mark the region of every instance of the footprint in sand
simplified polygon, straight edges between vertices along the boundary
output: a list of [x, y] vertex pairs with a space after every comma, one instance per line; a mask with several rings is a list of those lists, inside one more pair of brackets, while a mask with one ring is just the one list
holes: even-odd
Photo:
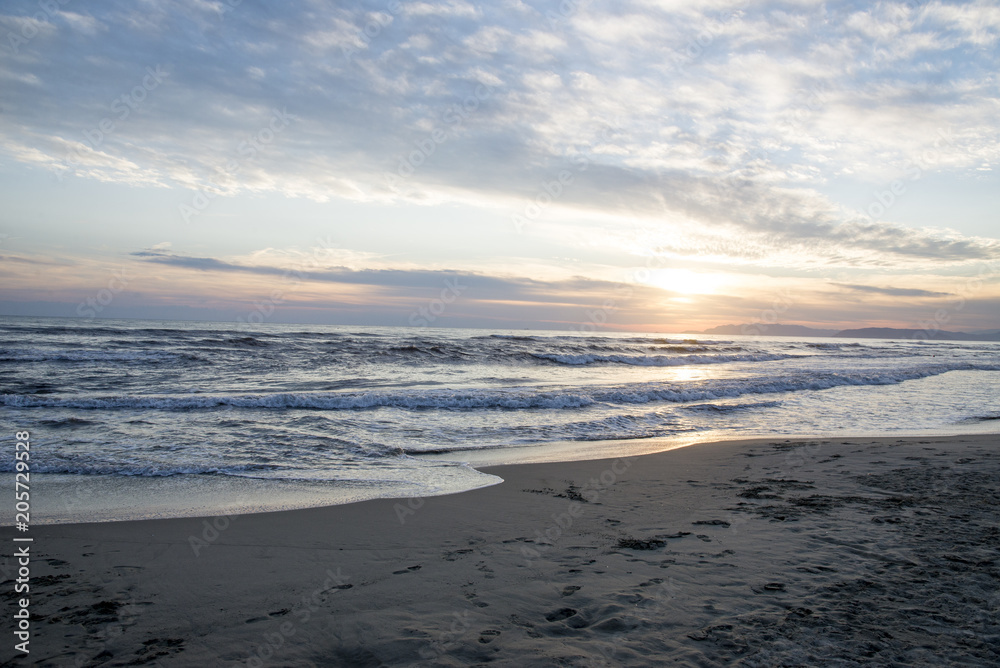
[[489, 604], [482, 601], [476, 600], [478, 595], [475, 591], [465, 592], [465, 597], [469, 602], [478, 607], [482, 608], [489, 607]]
[[184, 640], [180, 638], [153, 638], [143, 642], [143, 647], [134, 652], [142, 657], [131, 661], [132, 664], [148, 663], [152, 661], [157, 661], [159, 657], [166, 657], [179, 652], [183, 651]]
[[566, 619], [577, 614], [577, 611], [571, 608], [561, 608], [561, 609], [548, 613], [545, 617], [546, 621], [552, 622]]
[[491, 642], [500, 636], [501, 632], [497, 630], [491, 629], [486, 629], [481, 632], [478, 642], [483, 644], [487, 644]]
[[783, 583], [773, 582], [771, 583], [767, 583], [760, 587], [752, 587], [753, 591], [758, 594], [768, 592], [780, 592], [785, 591], [785, 586]]
[[530, 638], [540, 638], [544, 636], [534, 629], [534, 624], [529, 621], [522, 619], [515, 614], [508, 617], [511, 623], [523, 629]]
[[582, 588], [580, 586], [572, 585], [564, 587], [560, 595], [564, 597], [571, 595]]
[[711, 520], [699, 520], [692, 522], [692, 525], [697, 525], [720, 526], [729, 527], [731, 523], [725, 520], [717, 519], [713, 519]]
[[405, 569], [393, 572], [394, 575], [404, 574], [416, 571], [423, 567], [420, 565], [416, 565], [414, 566], [410, 566]]

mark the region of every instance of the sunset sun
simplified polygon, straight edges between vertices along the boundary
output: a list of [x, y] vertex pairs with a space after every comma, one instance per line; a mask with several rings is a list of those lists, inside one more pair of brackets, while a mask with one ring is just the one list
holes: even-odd
[[648, 283], [655, 287], [678, 294], [683, 297], [695, 295], [714, 294], [726, 282], [725, 278], [718, 274], [698, 272], [687, 269], [671, 268], [653, 270]]

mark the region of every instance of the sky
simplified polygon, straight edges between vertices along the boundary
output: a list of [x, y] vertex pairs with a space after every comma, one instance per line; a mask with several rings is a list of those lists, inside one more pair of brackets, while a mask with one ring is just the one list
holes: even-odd
[[458, 0], [343, 2], [13, 0], [0, 5], [0, 314], [100, 318], [114, 317], [288, 323], [557, 329], [576, 331], [689, 331], [729, 323], [798, 324], [822, 328], [881, 326], [969, 331], [1000, 328], [1000, 7], [994, 2], [635, 1], [561, 0], [471, 3]]

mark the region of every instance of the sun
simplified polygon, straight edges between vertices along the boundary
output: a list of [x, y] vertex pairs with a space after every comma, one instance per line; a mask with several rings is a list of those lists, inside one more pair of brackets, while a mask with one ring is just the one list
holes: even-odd
[[648, 283], [653, 286], [682, 295], [714, 294], [719, 287], [725, 283], [725, 279], [720, 275], [693, 271], [688, 269], [672, 268], [652, 270]]

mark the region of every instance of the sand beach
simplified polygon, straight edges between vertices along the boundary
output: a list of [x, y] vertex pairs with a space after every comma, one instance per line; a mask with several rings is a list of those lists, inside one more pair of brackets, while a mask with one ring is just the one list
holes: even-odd
[[[167, 666], [563, 666], [988, 665], [1000, 662], [1000, 531], [997, 526], [1000, 452], [995, 434], [947, 437], [812, 439], [775, 438], [707, 444], [638, 457], [489, 468], [504, 483], [474, 491], [424, 499], [385, 499], [321, 508], [250, 515], [32, 527], [31, 609], [33, 629], [30, 659], [15, 659], [4, 665], [73, 666]], [[12, 599], [12, 577], [3, 592]]]

